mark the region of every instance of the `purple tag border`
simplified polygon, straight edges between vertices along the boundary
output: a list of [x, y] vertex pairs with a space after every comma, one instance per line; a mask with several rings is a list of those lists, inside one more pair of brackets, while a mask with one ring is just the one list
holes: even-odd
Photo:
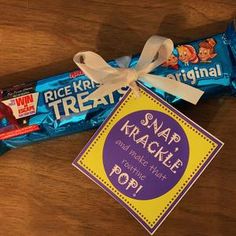
[[152, 228], [147, 225], [127, 204], [117, 197], [114, 193], [95, 177], [85, 169], [77, 163], [79, 159], [83, 156], [84, 153], [90, 145], [96, 138], [109, 121], [110, 119], [131, 92], [130, 88], [114, 108], [114, 109], [94, 134], [89, 141], [84, 147], [72, 164], [75, 167], [87, 176], [104, 190], [124, 207], [143, 227], [144, 227], [152, 236], [162, 223], [175, 207], [195, 182], [221, 149], [223, 147], [224, 143], [205, 130], [193, 121], [179, 111], [164, 100], [156, 95], [151, 91], [142, 85], [143, 84], [138, 83], [143, 90], [169, 109], [202, 133], [213, 141], [217, 146], [195, 175], [194, 175], [190, 181], [185, 187], [174, 201], [168, 208], [162, 216]]

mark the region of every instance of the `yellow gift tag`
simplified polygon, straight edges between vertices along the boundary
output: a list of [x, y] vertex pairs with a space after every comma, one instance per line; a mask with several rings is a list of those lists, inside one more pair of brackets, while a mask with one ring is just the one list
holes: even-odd
[[166, 102], [152, 93], [152, 92], [140, 85], [140, 90], [141, 96], [137, 99], [130, 89], [116, 107], [112, 113], [98, 130], [72, 164], [80, 170], [105, 190], [121, 204], [147, 229], [152, 235], [159, 226], [192, 185], [214, 157], [223, 145], [223, 143], [185, 116]]

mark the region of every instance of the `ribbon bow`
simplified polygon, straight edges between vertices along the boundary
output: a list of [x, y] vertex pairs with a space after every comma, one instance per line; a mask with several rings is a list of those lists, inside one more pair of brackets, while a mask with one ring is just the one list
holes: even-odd
[[[154, 87], [165, 91], [175, 96], [177, 96], [191, 103], [196, 104], [204, 92], [181, 82], [161, 76], [148, 74], [166, 61], [167, 61], [174, 48], [172, 40], [158, 36], [152, 36], [147, 41], [145, 45], [138, 61], [134, 68], [112, 68], [102, 57], [95, 53], [90, 51], [77, 53], [74, 57], [74, 61], [87, 77], [100, 84], [100, 87], [86, 97], [86, 100], [99, 99], [123, 87], [130, 86], [138, 97], [139, 94], [139, 89], [136, 82], [139, 81], [147, 83]], [[124, 57], [123, 60], [128, 59]]]

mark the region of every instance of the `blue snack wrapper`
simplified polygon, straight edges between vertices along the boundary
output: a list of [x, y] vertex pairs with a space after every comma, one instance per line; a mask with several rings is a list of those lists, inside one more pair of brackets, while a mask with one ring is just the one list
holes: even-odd
[[[41, 141], [90, 129], [97, 127], [103, 122], [113, 109], [115, 105], [126, 92], [127, 88], [123, 88], [112, 93], [101, 99], [93, 101], [86, 101], [85, 97], [96, 89], [99, 85], [89, 79], [79, 70], [66, 73], [60, 75], [51, 77], [35, 82], [27, 83], [4, 89], [0, 91], [0, 155], [8, 150], [36, 142]], [[170, 58], [163, 64], [154, 70], [152, 74], [160, 75], [174, 79], [198, 88], [204, 91], [204, 96], [208, 98], [213, 95], [219, 95], [227, 93], [234, 94], [236, 90], [236, 33], [234, 24], [232, 22], [229, 26], [226, 32], [202, 39], [176, 46]], [[181, 99], [158, 89], [152, 87], [148, 84], [143, 84], [147, 87], [173, 105]], [[132, 57], [129, 67], [134, 67], [139, 59], [139, 54]], [[114, 67], [118, 67], [118, 63], [115, 59], [108, 63]]]

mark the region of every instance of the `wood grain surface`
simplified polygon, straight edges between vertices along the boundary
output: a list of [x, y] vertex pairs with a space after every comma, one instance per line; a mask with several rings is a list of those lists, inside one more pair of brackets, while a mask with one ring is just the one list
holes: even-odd
[[[158, 34], [172, 38], [176, 43], [191, 40], [224, 31], [227, 25], [236, 14], [236, 0], [192, 0], [184, 1], [180, 0], [160, 1], [143, 0], [139, 1], [131, 0], [83, 0], [0, 0], [0, 88], [27, 81], [37, 80], [44, 77], [72, 70], [76, 68], [72, 60], [73, 55], [79, 50], [92, 50], [98, 52], [106, 59], [111, 59], [119, 56], [133, 54], [139, 52], [147, 38], [153, 34]], [[95, 131], [89, 131], [10, 151], [0, 158], [0, 235], [31, 235], [35, 236], [48, 235], [76, 235], [87, 236], [114, 235], [134, 236], [149, 235], [129, 213], [106, 193], [71, 165], [74, 159]], [[231, 236], [236, 235], [236, 192], [235, 188], [236, 172], [236, 98], [226, 96], [202, 102], [196, 106], [186, 105], [179, 109], [191, 118], [223, 141], [225, 145], [223, 149], [159, 229], [155, 235], [170, 236], [195, 236], [222, 235]]]

